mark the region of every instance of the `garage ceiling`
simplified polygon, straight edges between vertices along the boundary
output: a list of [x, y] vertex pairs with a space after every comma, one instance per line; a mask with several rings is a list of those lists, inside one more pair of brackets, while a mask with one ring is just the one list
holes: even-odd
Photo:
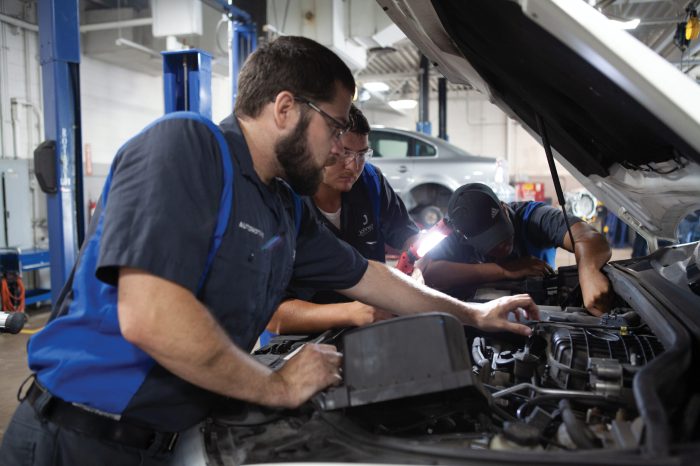
[[[589, 3], [611, 19], [626, 21], [640, 18], [640, 25], [635, 29], [628, 32], [669, 61], [675, 64], [686, 73], [696, 76], [700, 73], [700, 39], [693, 41], [683, 54], [673, 41], [678, 22], [684, 22], [686, 18], [686, 8], [695, 8], [700, 10], [700, 0], [580, 0]], [[420, 55], [417, 49], [407, 40], [394, 47], [396, 51], [376, 54], [365, 69], [357, 75], [358, 81], [382, 81], [389, 84], [394, 95], [404, 93], [411, 94], [415, 97], [418, 87], [417, 77], [419, 68]], [[448, 88], [451, 92], [468, 89], [464, 86], [458, 86], [450, 84]], [[433, 75], [431, 79], [431, 90], [437, 90], [437, 77]]]
[[696, 0], [597, 0], [592, 3], [609, 18], [624, 21], [640, 18], [640, 25], [630, 33], [666, 59], [680, 66], [681, 57], [684, 63], [681, 69], [685, 72], [691, 72], [697, 65], [692, 61], [697, 61], [700, 50], [700, 39], [694, 40], [684, 54], [674, 43], [674, 37], [678, 23], [686, 21], [686, 8], [700, 10], [700, 1]]
[[[674, 37], [678, 23], [685, 21], [688, 8], [700, 9], [700, 0], [580, 0], [589, 3], [610, 18], [624, 21], [640, 18], [639, 26], [629, 32], [662, 56], [696, 79], [700, 73], [700, 39], [695, 40], [683, 53], [674, 43]], [[403, 96], [415, 98], [418, 88], [419, 52], [408, 40], [404, 39], [387, 47], [369, 48], [367, 67], [356, 72], [357, 82], [383, 81], [391, 88], [383, 97], [388, 100]], [[115, 38], [123, 37], [154, 51], [165, 49], [164, 39], [154, 39], [150, 34], [151, 26], [137, 26], [110, 30], [98, 31], [83, 34], [84, 52], [91, 56], [129, 68], [159, 75], [161, 68], [159, 56], [131, 47], [114, 45]], [[151, 17], [150, 0], [80, 0], [82, 25], [109, 21], [120, 21]], [[204, 6], [205, 33], [202, 37], [187, 38], [183, 42], [214, 52], [214, 73], [227, 74], [227, 59], [224, 52], [226, 40], [226, 28], [219, 24], [221, 13], [210, 6]], [[451, 93], [467, 90], [466, 86], [449, 84], [448, 88]], [[431, 72], [431, 89], [437, 91], [437, 73]], [[217, 2], [206, 1], [204, 5], [211, 5]]]

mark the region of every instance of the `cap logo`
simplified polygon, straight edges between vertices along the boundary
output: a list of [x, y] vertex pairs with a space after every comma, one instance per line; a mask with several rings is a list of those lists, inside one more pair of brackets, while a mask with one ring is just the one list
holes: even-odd
[[495, 208], [491, 208], [491, 218], [493, 219], [498, 215], [499, 211], [499, 209]]

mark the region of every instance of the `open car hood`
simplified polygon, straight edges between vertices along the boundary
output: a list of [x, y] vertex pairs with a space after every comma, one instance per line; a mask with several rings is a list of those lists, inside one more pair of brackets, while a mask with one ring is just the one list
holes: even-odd
[[540, 140], [536, 119], [538, 114], [542, 117], [556, 159], [610, 209], [646, 238], [653, 250], [658, 238], [675, 238], [677, 225], [689, 213], [700, 208], [700, 86], [626, 32], [617, 29], [600, 13], [582, 1], [555, 0], [377, 0], [388, 15], [451, 82], [468, 84], [485, 94], [506, 113], [519, 121], [535, 137]]

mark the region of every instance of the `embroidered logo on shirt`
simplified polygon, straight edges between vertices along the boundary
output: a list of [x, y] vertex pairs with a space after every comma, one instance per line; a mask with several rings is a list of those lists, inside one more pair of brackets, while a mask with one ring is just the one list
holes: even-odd
[[358, 233], [359, 237], [363, 237], [372, 232], [374, 228], [374, 224], [370, 224], [370, 225], [364, 227], [359, 230]]
[[238, 227], [263, 239], [264, 239], [264, 232], [259, 229], [252, 226], [242, 221], [239, 223]]
[[491, 216], [492, 220], [494, 218], [498, 215], [499, 211], [497, 208], [492, 208], [491, 211]]

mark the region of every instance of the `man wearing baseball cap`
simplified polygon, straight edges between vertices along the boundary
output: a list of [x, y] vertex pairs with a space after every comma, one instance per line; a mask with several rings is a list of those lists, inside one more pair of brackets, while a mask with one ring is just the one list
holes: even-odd
[[584, 304], [593, 315], [601, 315], [609, 310], [612, 295], [609, 282], [600, 269], [611, 258], [611, 250], [604, 236], [577, 217], [569, 217], [572, 240], [567, 229], [565, 218], [560, 210], [540, 202], [524, 202], [502, 203], [488, 186], [478, 183], [471, 183], [460, 187], [453, 194], [448, 205], [447, 221], [453, 229], [453, 233], [428, 254], [422, 266], [426, 285], [442, 290], [507, 279], [519, 279], [531, 276], [543, 276], [553, 271], [556, 248], [560, 247], [575, 253]]

